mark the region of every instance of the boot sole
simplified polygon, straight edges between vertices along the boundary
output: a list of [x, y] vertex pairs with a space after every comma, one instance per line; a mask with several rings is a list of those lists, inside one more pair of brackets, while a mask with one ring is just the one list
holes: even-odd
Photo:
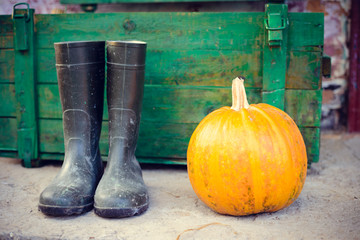
[[70, 207], [55, 206], [40, 204], [38, 206], [39, 210], [46, 215], [53, 216], [64, 216], [79, 215], [83, 213], [91, 211], [93, 208], [93, 203], [88, 204], [82, 206]]
[[95, 205], [94, 210], [94, 212], [99, 216], [105, 218], [124, 218], [139, 215], [146, 211], [147, 210], [149, 205], [147, 204], [136, 208], [116, 208], [96, 207]]

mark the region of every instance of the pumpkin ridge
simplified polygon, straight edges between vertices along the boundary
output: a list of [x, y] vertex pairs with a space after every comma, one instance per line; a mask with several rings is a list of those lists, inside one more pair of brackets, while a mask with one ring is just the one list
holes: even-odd
[[[276, 161], [281, 161], [279, 166], [283, 169], [295, 169], [294, 164], [292, 150], [290, 147], [291, 142], [289, 142], [288, 137], [284, 134], [283, 129], [278, 125], [282, 124], [274, 121], [267, 112], [260, 107], [255, 105], [254, 104], [252, 110], [258, 113], [269, 123], [269, 127], [272, 129], [272, 133], [275, 138], [276, 145], [280, 147], [276, 149], [280, 150], [279, 155]], [[287, 185], [286, 181], [289, 179], [292, 179], [292, 171], [283, 171], [282, 173], [278, 173], [282, 176], [279, 180], [285, 181], [281, 183], [283, 187], [278, 190], [279, 195], [284, 196], [288, 195], [288, 191], [293, 191], [285, 188]], [[273, 209], [269, 209], [270, 212], [275, 211], [280, 208], [289, 201], [287, 198], [281, 197], [282, 201], [277, 203], [279, 204], [273, 205]], [[290, 159], [291, 157], [292, 161], [286, 161], [286, 159]]]
[[[247, 148], [249, 150], [251, 155], [247, 157], [252, 160], [249, 161], [250, 165], [251, 179], [252, 187], [250, 191], [252, 196], [249, 196], [249, 200], [250, 208], [252, 203], [252, 209], [248, 209], [253, 213], [257, 213], [261, 211], [264, 199], [266, 196], [264, 193], [264, 180], [262, 176], [258, 173], [261, 168], [261, 149], [258, 141], [258, 137], [256, 133], [256, 129], [258, 129], [256, 122], [256, 118], [251, 114], [251, 109], [243, 109], [242, 113], [242, 124], [247, 126], [246, 136], [245, 139], [251, 140], [250, 144], [246, 142]], [[251, 197], [254, 199], [250, 199]]]

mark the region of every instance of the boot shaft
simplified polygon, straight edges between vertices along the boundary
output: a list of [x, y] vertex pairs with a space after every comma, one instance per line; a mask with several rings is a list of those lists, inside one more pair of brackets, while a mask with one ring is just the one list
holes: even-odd
[[77, 139], [83, 142], [86, 147], [85, 151], [87, 155], [94, 155], [98, 150], [98, 145], [101, 129], [103, 110], [104, 89], [105, 79], [105, 41], [92, 41], [88, 42], [62, 42], [54, 44], [55, 50], [59, 92], [63, 111], [64, 138], [65, 144], [65, 152], [67, 152], [69, 141]]
[[55, 50], [57, 74], [60, 96], [63, 112], [69, 109], [81, 109], [88, 113], [92, 116], [100, 114], [97, 108], [102, 106], [104, 94], [105, 72], [105, 41], [91, 41], [89, 42], [62, 42], [54, 44]]
[[137, 41], [107, 41], [107, 96], [109, 115], [109, 134], [110, 144], [112, 138], [117, 137], [125, 138], [129, 140], [128, 145], [136, 145], [140, 120], [142, 104], [144, 85], [145, 58], [146, 52], [146, 43]]

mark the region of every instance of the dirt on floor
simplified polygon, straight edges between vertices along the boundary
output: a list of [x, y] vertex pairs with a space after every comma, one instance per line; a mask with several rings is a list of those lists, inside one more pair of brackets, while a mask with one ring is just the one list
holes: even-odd
[[341, 133], [323, 133], [321, 140], [321, 155], [319, 163], [313, 164], [308, 174], [304, 188], [298, 199], [289, 207], [274, 213], [259, 214], [245, 217], [236, 217], [220, 215], [211, 210], [199, 200], [192, 189], [187, 174], [185, 167], [143, 166], [143, 175], [149, 190], [151, 204], [147, 212], [140, 216], [123, 219], [104, 219], [99, 217], [92, 211], [81, 216], [56, 218], [43, 215], [37, 208], [38, 198], [41, 192], [58, 172], [62, 165], [56, 164], [48, 164], [40, 168], [27, 169], [22, 167], [18, 159], [0, 158], [0, 239], [167, 239], [304, 239], [360, 239], [360, 135], [352, 135]]

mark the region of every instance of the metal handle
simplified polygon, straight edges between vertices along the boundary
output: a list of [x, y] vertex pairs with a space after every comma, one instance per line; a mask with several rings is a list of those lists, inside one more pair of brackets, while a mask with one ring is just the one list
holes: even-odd
[[[26, 17], [25, 21], [28, 22], [30, 19], [29, 8], [29, 4], [24, 2], [20, 3], [18, 3], [13, 6], [13, 9], [12, 18], [21, 18], [25, 16]], [[15, 14], [16, 6], [20, 6], [18, 5], [26, 5], [27, 7], [27, 11], [25, 15], [19, 14]]]
[[283, 17], [282, 20], [281, 18], [282, 23], [280, 27], [269, 27], [269, 25], [267, 19], [264, 19], [264, 24], [266, 29], [269, 30], [280, 30], [285, 29], [288, 23], [287, 22]]

